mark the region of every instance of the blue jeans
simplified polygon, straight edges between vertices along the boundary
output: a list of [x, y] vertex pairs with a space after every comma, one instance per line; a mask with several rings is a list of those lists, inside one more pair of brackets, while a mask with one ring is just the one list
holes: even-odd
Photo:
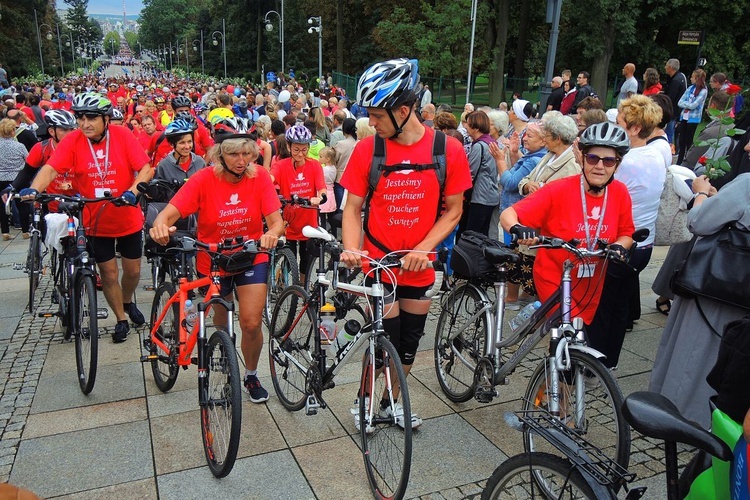
[[452, 275], [452, 269], [450, 265], [451, 259], [452, 249], [454, 248], [455, 244], [456, 235], [458, 231], [458, 226], [456, 226], [448, 236], [437, 246], [436, 250], [447, 249], [447, 259], [445, 267], [445, 273], [448, 277]]
[[665, 127], [665, 131], [667, 136], [667, 138], [670, 144], [675, 144], [674, 138], [675, 132], [675, 124], [676, 120], [672, 120], [667, 123]]

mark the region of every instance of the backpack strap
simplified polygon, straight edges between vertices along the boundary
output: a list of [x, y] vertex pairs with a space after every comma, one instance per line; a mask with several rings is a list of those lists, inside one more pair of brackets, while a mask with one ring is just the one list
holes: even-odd
[[385, 150], [386, 144], [384, 139], [377, 135], [374, 136], [374, 148], [371, 166], [368, 179], [369, 189], [365, 201], [365, 214], [363, 224], [363, 229], [366, 236], [377, 248], [386, 253], [393, 252], [374, 237], [369, 229], [370, 203], [381, 177], [386, 177], [392, 172], [402, 170], [414, 170], [419, 171], [434, 170], [438, 179], [440, 191], [436, 213], [436, 220], [439, 218], [443, 200], [443, 194], [446, 178], [446, 137], [444, 133], [436, 130], [433, 137], [432, 152], [432, 164], [401, 164], [389, 166], [385, 165]]

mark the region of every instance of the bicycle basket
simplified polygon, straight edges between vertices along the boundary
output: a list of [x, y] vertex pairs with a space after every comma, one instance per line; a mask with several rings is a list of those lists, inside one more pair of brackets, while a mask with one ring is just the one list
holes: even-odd
[[496, 273], [496, 269], [494, 265], [486, 260], [484, 256], [484, 249], [488, 247], [504, 248], [511, 252], [504, 244], [481, 233], [473, 231], [464, 231], [459, 240], [454, 247], [451, 256], [451, 266], [455, 274], [465, 279], [484, 278], [488, 278]]
[[240, 251], [239, 252], [219, 254], [216, 258], [216, 262], [220, 269], [229, 274], [237, 274], [248, 270], [252, 268], [256, 255], [254, 252]]

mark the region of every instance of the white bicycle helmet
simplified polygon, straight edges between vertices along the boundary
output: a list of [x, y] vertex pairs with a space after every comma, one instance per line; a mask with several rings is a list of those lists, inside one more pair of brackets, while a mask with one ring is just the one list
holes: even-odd
[[620, 126], [607, 122], [592, 125], [585, 129], [579, 140], [579, 146], [581, 150], [596, 146], [605, 147], [610, 147], [616, 150], [617, 154], [621, 157], [628, 153], [630, 147], [630, 140], [625, 130]]
[[86, 92], [88, 93], [77, 94], [74, 98], [70, 111], [84, 113], [95, 113], [103, 115], [107, 115], [112, 107], [111, 101], [99, 94], [92, 92]]
[[359, 81], [357, 96], [357, 102], [360, 107], [387, 108], [393, 108], [414, 102], [416, 98], [415, 90], [419, 82], [418, 61], [414, 59], [400, 58], [374, 64], [364, 72]]
[[285, 133], [285, 137], [287, 142], [291, 144], [293, 143], [304, 144], [310, 144], [313, 139], [312, 135], [309, 129], [303, 125], [297, 124], [288, 129]]
[[45, 123], [51, 128], [59, 128], [67, 130], [72, 130], [77, 128], [77, 123], [74, 115], [66, 110], [48, 110], [44, 117]]
[[234, 117], [232, 118], [224, 118], [218, 121], [213, 125], [214, 129], [215, 142], [220, 143], [228, 139], [239, 138], [250, 139], [248, 122], [247, 119], [239, 117]]
[[117, 108], [112, 108], [110, 112], [111, 120], [124, 120], [124, 117], [122, 112]]

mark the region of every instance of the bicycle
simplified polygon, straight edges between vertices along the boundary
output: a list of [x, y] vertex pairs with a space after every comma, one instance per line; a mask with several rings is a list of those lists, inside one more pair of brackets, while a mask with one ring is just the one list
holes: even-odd
[[108, 202], [113, 203], [121, 203], [118, 198], [107, 197], [99, 198], [77, 198], [58, 194], [50, 195], [41, 193], [36, 195], [34, 202], [44, 204], [54, 201], [59, 201], [59, 211], [67, 216], [67, 234], [60, 239], [61, 253], [53, 248], [52, 265], [54, 280], [53, 303], [57, 303], [58, 309], [54, 312], [39, 313], [39, 317], [59, 317], [63, 328], [63, 338], [67, 340], [74, 336], [78, 380], [82, 393], [89, 394], [93, 389], [97, 373], [99, 332], [98, 320], [108, 318], [108, 310], [97, 306], [95, 259], [88, 251], [86, 235], [83, 225], [76, 222], [85, 206], [90, 203]]
[[[374, 262], [371, 272], [374, 281], [371, 287], [338, 282], [338, 259], [342, 250], [335, 238], [323, 229], [306, 226], [302, 233], [316, 242], [318, 249], [318, 268], [312, 294], [299, 286], [291, 286], [284, 291], [275, 306], [272, 318], [269, 339], [269, 356], [273, 386], [282, 405], [290, 411], [305, 409], [307, 416], [327, 407], [321, 393], [335, 386], [335, 378], [345, 364], [352, 360], [361, 349], [365, 347], [355, 414], [368, 481], [374, 497], [400, 498], [404, 495], [410, 473], [412, 441], [412, 424], [409, 394], [404, 370], [396, 350], [385, 334], [382, 323], [384, 312], [384, 289], [381, 274], [401, 265], [399, 258], [392, 256]], [[320, 331], [320, 309], [337, 291], [368, 298], [372, 301], [372, 319], [355, 303], [353, 308], [366, 319], [364, 325], [351, 319], [345, 327], [354, 339], [337, 349], [334, 358], [328, 361]], [[327, 251], [334, 260], [333, 280], [326, 278], [325, 257]], [[403, 418], [396, 417], [397, 397], [393, 391], [400, 388], [400, 404], [403, 408]], [[337, 318], [342, 318], [342, 311], [337, 309]], [[442, 280], [436, 279], [438, 290]]]
[[[528, 320], [507, 338], [503, 338], [506, 284], [508, 276], [508, 264], [517, 261], [518, 256], [506, 246], [484, 248], [483, 257], [495, 266], [495, 272], [468, 280], [454, 287], [443, 300], [434, 345], [434, 359], [437, 376], [442, 391], [453, 402], [464, 402], [474, 397], [478, 402], [487, 403], [497, 396], [496, 386], [509, 384], [509, 377], [547, 334], [551, 335], [548, 351], [530, 377], [523, 399], [523, 410], [544, 408], [582, 434], [594, 433], [600, 448], [607, 450], [622, 467], [627, 467], [630, 453], [630, 432], [620, 410], [623, 396], [613, 375], [599, 360], [602, 355], [585, 344], [582, 318], [571, 318], [571, 273], [575, 263], [567, 259], [563, 265], [561, 283], [558, 291], [541, 305]], [[566, 242], [557, 238], [540, 237], [539, 244], [532, 248], [563, 248], [585, 263], [588, 259], [608, 256], [605, 249], [589, 250], [578, 247], [579, 241]], [[541, 443], [535, 443], [532, 433], [524, 433], [524, 446], [527, 451], [537, 450]], [[503, 359], [503, 349], [521, 344], [508, 359]], [[491, 299], [485, 289], [494, 288], [495, 300]], [[546, 319], [559, 305], [561, 311]]]
[[[31, 225], [29, 230], [30, 234], [30, 240], [25, 263], [22, 265], [18, 264], [14, 265], [14, 269], [21, 270], [28, 275], [29, 281], [29, 299], [28, 306], [29, 312], [33, 315], [35, 308], [35, 294], [39, 284], [40, 278], [44, 271], [43, 261], [47, 254], [47, 249], [42, 240], [42, 233], [40, 228], [40, 224], [42, 216], [42, 207], [41, 203], [34, 201], [30, 201], [33, 205], [33, 213]], [[13, 199], [21, 199], [18, 194], [9, 193], [5, 206], [6, 214], [10, 216], [12, 212], [11, 204]]]
[[[198, 366], [199, 400], [203, 448], [209, 468], [215, 477], [220, 478], [229, 474], [235, 462], [240, 439], [242, 391], [233, 324], [234, 303], [224, 300], [220, 293], [220, 269], [233, 273], [243, 265], [243, 259], [253, 260], [257, 253], [269, 253], [259, 249], [257, 241], [237, 238], [216, 244], [210, 244], [185, 236], [172, 240], [172, 248], [167, 250], [180, 256], [182, 274], [176, 287], [169, 281], [162, 282], [156, 290], [151, 308], [149, 335], [142, 342], [149, 354], [141, 356], [141, 362], [150, 362], [155, 382], [160, 391], [167, 392], [174, 386], [181, 367], [185, 369], [194, 364]], [[185, 273], [186, 261], [198, 250], [207, 252], [211, 259], [210, 274], [190, 281]], [[227, 331], [217, 329], [208, 339], [206, 332], [206, 315], [214, 304], [227, 309]], [[198, 320], [189, 332], [185, 316], [185, 303], [192, 291], [207, 286], [204, 300], [197, 305]], [[191, 356], [197, 345], [197, 357]], [[224, 252], [238, 251], [230, 254]]]
[[[482, 495], [482, 500], [541, 498], [578, 498], [596, 500], [619, 498], [616, 492], [634, 481], [635, 475], [622, 467], [578, 433], [564, 425], [556, 418], [544, 411], [531, 411], [506, 414], [506, 421], [513, 429], [534, 433], [551, 443], [566, 458], [539, 452], [528, 452], [512, 457], [500, 465], [492, 474]], [[675, 500], [681, 497], [678, 488], [677, 442], [693, 446], [725, 462], [730, 462], [733, 457], [732, 449], [720, 438], [684, 418], [671, 401], [658, 393], [636, 392], [625, 398], [623, 413], [628, 423], [636, 430], [646, 436], [665, 441], [667, 499]], [[626, 499], [637, 500], [645, 494], [646, 486], [629, 488]], [[682, 481], [690, 472], [687, 467], [678, 481]]]

